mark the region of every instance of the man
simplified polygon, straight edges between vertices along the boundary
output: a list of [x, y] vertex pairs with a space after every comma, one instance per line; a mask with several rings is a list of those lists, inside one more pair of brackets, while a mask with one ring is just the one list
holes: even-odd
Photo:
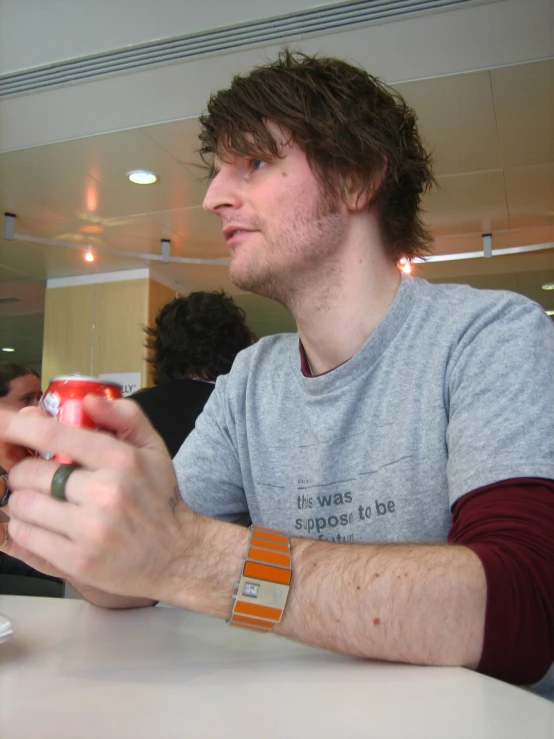
[[145, 329], [148, 337], [147, 346], [151, 353], [149, 360], [154, 368], [155, 387], [143, 389], [130, 396], [142, 409], [164, 441], [171, 457], [175, 456], [184, 440], [193, 430], [196, 420], [212, 392], [218, 376], [229, 372], [237, 354], [255, 341], [255, 337], [246, 324], [245, 313], [234, 301], [231, 296], [222, 291], [205, 292], [197, 291], [183, 297], [178, 297], [163, 306], [156, 317], [155, 326]]
[[[464, 665], [524, 685], [541, 679], [554, 659], [554, 460], [552, 455], [554, 388], [554, 330], [541, 308], [520, 296], [401, 278], [396, 262], [428, 251], [430, 240], [421, 220], [420, 196], [432, 182], [432, 171], [411, 111], [400, 98], [363, 71], [336, 60], [310, 58], [284, 52], [275, 63], [253, 71], [210, 99], [201, 134], [203, 155], [213, 162], [213, 177], [203, 207], [220, 217], [231, 256], [231, 277], [238, 286], [281, 300], [295, 316], [299, 335], [266, 338], [239, 355], [230, 374], [222, 378], [175, 461], [179, 489], [159, 439], [130, 403], [87, 398], [86, 411], [120, 438], [61, 427], [32, 413], [0, 417], [0, 433], [10, 441], [68, 454], [83, 466], [68, 478], [64, 503], [49, 496], [56, 463], [26, 460], [11, 470], [9, 547], [30, 562], [84, 583], [82, 591], [94, 603], [115, 607], [145, 605], [159, 599], [262, 630], [273, 627], [277, 633], [313, 645], [370, 658], [438, 665]], [[252, 533], [236, 523], [249, 516], [258, 528]]]

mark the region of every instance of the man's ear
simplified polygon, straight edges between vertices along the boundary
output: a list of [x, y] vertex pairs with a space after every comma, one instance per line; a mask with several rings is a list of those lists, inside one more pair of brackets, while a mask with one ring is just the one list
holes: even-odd
[[386, 161], [381, 168], [374, 174], [369, 187], [362, 187], [358, 177], [354, 175], [347, 178], [345, 190], [345, 203], [348, 209], [353, 212], [357, 212], [368, 209], [376, 199], [381, 189], [387, 168]]

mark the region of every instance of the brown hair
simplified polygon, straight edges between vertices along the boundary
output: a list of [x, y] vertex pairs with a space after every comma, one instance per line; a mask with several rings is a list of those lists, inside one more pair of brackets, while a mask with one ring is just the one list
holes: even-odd
[[38, 373], [25, 365], [17, 363], [6, 363], [1, 365], [0, 366], [0, 397], [4, 397], [8, 395], [11, 381], [19, 377], [30, 375], [33, 375], [39, 378]]
[[425, 149], [416, 126], [417, 116], [399, 94], [363, 70], [338, 59], [309, 57], [301, 53], [283, 50], [275, 62], [256, 68], [246, 76], [236, 75], [230, 87], [210, 96], [206, 114], [201, 116], [200, 153], [213, 175], [213, 154], [223, 159], [230, 154], [249, 157], [274, 158], [278, 156], [277, 143], [265, 124], [268, 119], [290, 131], [292, 139], [304, 151], [314, 174], [327, 193], [345, 198], [350, 185], [356, 185], [361, 196], [379, 205], [381, 231], [391, 257], [396, 261], [402, 258], [412, 259], [431, 251], [432, 238], [422, 220], [420, 198], [435, 182], [429, 153]]

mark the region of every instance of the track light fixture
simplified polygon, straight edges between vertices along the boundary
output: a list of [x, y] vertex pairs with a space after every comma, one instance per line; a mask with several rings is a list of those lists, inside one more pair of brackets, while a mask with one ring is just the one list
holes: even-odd
[[9, 240], [13, 240], [15, 233], [15, 214], [6, 212], [4, 215], [4, 239]]
[[483, 247], [483, 252], [484, 258], [492, 258], [492, 233], [487, 233], [482, 235]]

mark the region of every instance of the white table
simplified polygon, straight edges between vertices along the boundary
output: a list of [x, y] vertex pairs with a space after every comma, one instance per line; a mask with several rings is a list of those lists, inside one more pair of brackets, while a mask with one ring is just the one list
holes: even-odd
[[7, 739], [177, 739], [206, 737], [267, 739], [271, 737], [410, 739], [552, 739], [554, 735], [554, 705], [530, 693], [461, 668], [429, 668], [373, 662], [341, 656], [296, 644], [272, 635], [260, 635], [228, 627], [223, 622], [174, 608], [153, 608], [130, 611], [104, 611], [77, 600], [0, 596], [0, 612], [12, 620], [15, 636], [0, 645], [0, 738]]

